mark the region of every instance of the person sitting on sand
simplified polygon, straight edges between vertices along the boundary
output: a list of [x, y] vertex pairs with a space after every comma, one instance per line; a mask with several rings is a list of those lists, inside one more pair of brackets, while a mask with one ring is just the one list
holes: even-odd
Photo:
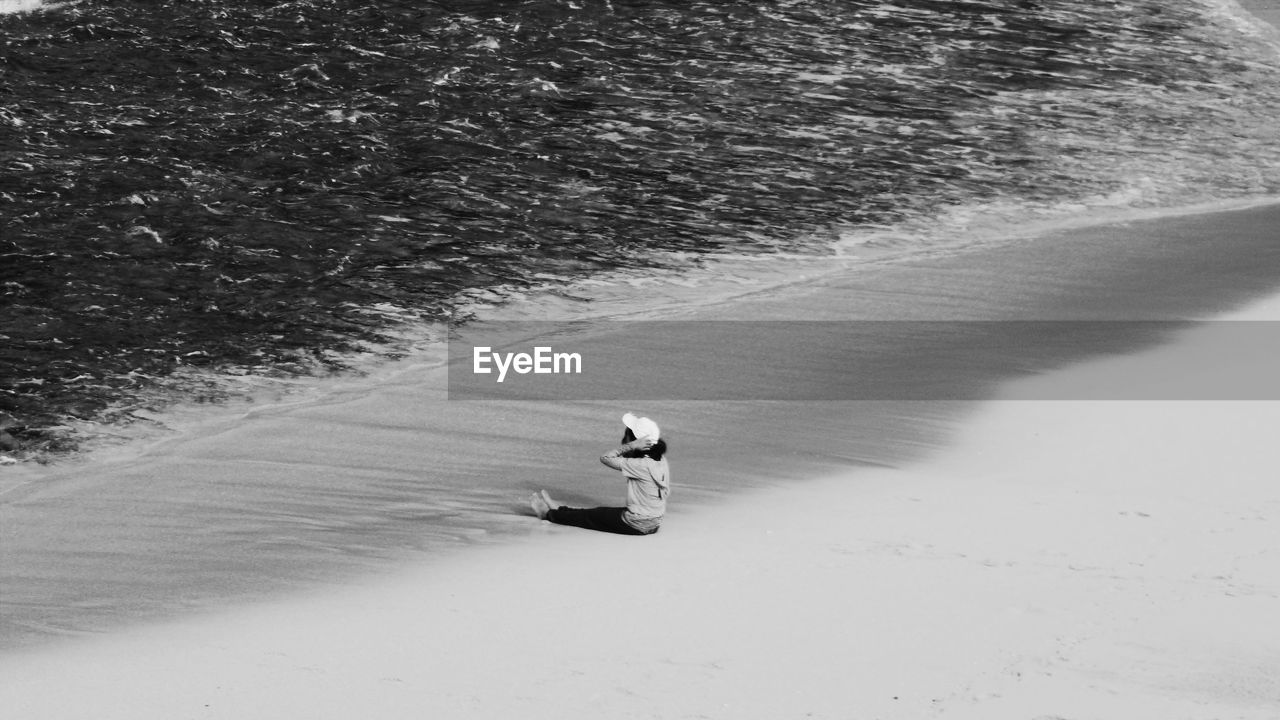
[[608, 467], [622, 472], [627, 482], [627, 507], [572, 508], [558, 504], [543, 490], [533, 496], [531, 504], [538, 517], [553, 523], [612, 533], [631, 535], [649, 535], [658, 530], [665, 512], [670, 489], [670, 471], [666, 456], [667, 444], [661, 439], [658, 425], [653, 420], [628, 413], [622, 417], [626, 429], [623, 436], [623, 444], [601, 456], [600, 461]]

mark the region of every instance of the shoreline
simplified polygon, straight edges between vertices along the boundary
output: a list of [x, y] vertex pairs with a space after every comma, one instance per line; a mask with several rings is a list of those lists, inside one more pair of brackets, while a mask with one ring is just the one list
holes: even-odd
[[1246, 12], [1259, 20], [1264, 24], [1280, 29], [1280, 3], [1275, 0], [1236, 0], [1239, 6]]
[[[735, 308], [743, 302], [753, 307], [758, 298], [795, 297], [838, 282], [851, 274], [859, 278], [914, 264], [922, 257], [957, 257], [962, 265], [969, 254], [1016, 247], [1031, 238], [1041, 241], [1104, 228], [1183, 220], [1187, 218], [1280, 207], [1280, 196], [1264, 196], [1161, 208], [1131, 208], [1087, 216], [1066, 216], [1044, 219], [1028, 226], [1008, 226], [980, 232], [954, 246], [942, 245], [923, 254], [913, 251], [865, 257], [853, 252], [828, 258], [787, 257], [782, 273], [761, 268], [765, 256], [711, 257], [713, 269], [696, 271], [699, 279], [691, 284], [682, 275], [669, 283], [657, 277], [645, 280], [669, 299], [637, 311], [630, 292], [592, 298], [590, 310], [565, 304], [557, 294], [535, 292], [502, 306], [475, 305], [478, 323], [537, 322], [596, 323], [674, 318], [743, 319]], [[153, 447], [193, 433], [212, 431], [242, 416], [315, 401], [367, 387], [404, 372], [405, 367], [448, 363], [444, 326], [432, 326], [427, 330], [413, 326], [391, 329], [402, 344], [394, 353], [408, 358], [390, 359], [373, 350], [342, 359], [351, 369], [326, 376], [250, 376], [210, 374], [194, 369], [194, 376], [224, 398], [213, 402], [157, 397], [158, 410], [137, 410], [135, 423], [88, 432], [83, 449], [38, 460], [30, 457], [0, 465], [0, 498], [16, 486], [41, 480], [88, 463], [126, 463]], [[977, 315], [968, 308], [910, 308], [899, 317], [882, 317], [875, 314], [901, 309], [879, 304], [841, 318], [854, 320], [967, 320]], [[573, 296], [588, 294], [595, 280], [581, 287], [571, 286], [565, 294]], [[981, 310], [990, 314], [991, 304]]]
[[[665, 317], [706, 321], [742, 320], [764, 307], [764, 320], [783, 317], [768, 310], [772, 304], [787, 312], [802, 311], [807, 319], [830, 317], [850, 321], [987, 321], [999, 311], [1001, 319], [1020, 321], [1090, 320], [1179, 321], [1198, 318], [1265, 293], [1256, 286], [1242, 288], [1217, 308], [1196, 310], [1203, 293], [1190, 293], [1189, 305], [1169, 310], [1163, 306], [1142, 308], [1141, 312], [1099, 318], [1097, 312], [1110, 310], [1102, 304], [1071, 309], [1060, 316], [1015, 307], [1011, 313], [993, 301], [980, 305], [948, 305], [945, 301], [915, 304], [896, 297], [897, 303], [876, 302], [884, 287], [920, 264], [938, 266], [934, 273], [969, 264], [973, 254], [1009, 251], [1023, 255], [1043, 254], [1045, 243], [1111, 229], [1123, 233], [1125, 229], [1280, 208], [1280, 195], [1162, 208], [1132, 209], [1085, 219], [1066, 216], [1029, 229], [1005, 228], [995, 235], [922, 254], [909, 253], [866, 262], [861, 258], [824, 258], [818, 263], [826, 267], [810, 272], [805, 261], [787, 260], [801, 267], [789, 281], [768, 280], [748, 290], [713, 289], [711, 302], [693, 303], [693, 296], [703, 294], [702, 283], [692, 286], [679, 282], [661, 289], [675, 298], [668, 303], [636, 312], [623, 299], [608, 298], [587, 314], [544, 305], [538, 296], [520, 299], [514, 306], [500, 306], [478, 313], [480, 323], [551, 322], [599, 324], [615, 321], [659, 321]], [[229, 389], [226, 402], [177, 401], [138, 415], [141, 422], [156, 425], [151, 431], [134, 432], [130, 426], [106, 433], [114, 439], [91, 440], [87, 449], [39, 463], [29, 459], [2, 466], [0, 498], [16, 485], [42, 481], [89, 464], [131, 462], [152, 449], [200, 432], [215, 432], [240, 418], [356, 393], [422, 367], [442, 366], [449, 361], [446, 343], [435, 339], [447, 333], [438, 327], [428, 331], [419, 330], [405, 341], [412, 347], [407, 358], [390, 360], [369, 352], [349, 359], [353, 369], [328, 376], [274, 377], [210, 376], [209, 383], [244, 383], [241, 389]], [[843, 285], [861, 294], [844, 297], [864, 304], [857, 308], [840, 308], [833, 314], [822, 307], [822, 295]], [[818, 294], [817, 303], [803, 304], [805, 295]], [[1280, 14], [1280, 0], [1255, 0], [1273, 4]], [[1072, 248], [1061, 248], [1058, 255], [1069, 254]], [[1079, 289], [1066, 283], [1068, 292]]]
[[[44, 472], [0, 497], [0, 523], [10, 531], [0, 563], [10, 582], [8, 616], [0, 634], [12, 646], [49, 643], [66, 647], [98, 632], [127, 632], [138, 623], [207, 612], [225, 603], [252, 603], [336, 583], [358, 583], [406, 563], [433, 562], [488, 546], [514, 546], [539, 534], [523, 503], [529, 492], [544, 486], [570, 504], [605, 504], [614, 497], [594, 461], [622, 409], [659, 417], [675, 439], [680, 494], [674, 513], [696, 515], [750, 489], [775, 487], [833, 473], [908, 466], [945, 450], [979, 404], [968, 402], [684, 402], [619, 408], [617, 402], [450, 402], [440, 366], [411, 364], [315, 398], [256, 408], [102, 461]], [[879, 266], [706, 309], [708, 319], [822, 318], [824, 312], [911, 319], [1094, 318], [1203, 318], [1280, 286], [1280, 255], [1269, 253], [1280, 205], [1072, 230], [1016, 245]], [[1041, 372], [1088, 357], [1099, 348], [1081, 347], [1061, 356], [1052, 351], [1037, 360]], [[1139, 338], [1106, 345], [1106, 352], [1131, 353], [1157, 345], [1161, 338]], [[890, 357], [898, 340], [886, 338]]]
[[[797, 484], [764, 488], [677, 515], [659, 534], [638, 541], [538, 523], [526, 543], [486, 547], [369, 578], [358, 586], [322, 588], [256, 604], [223, 609], [66, 644], [0, 656], [0, 704], [25, 717], [146, 719], [194, 715], [217, 718], [407, 716], [563, 718], [567, 716], [765, 718], [791, 717], [1106, 718], [1147, 717], [1266, 719], [1275, 715], [1280, 633], [1270, 621], [1280, 579], [1271, 551], [1280, 539], [1280, 491], [1272, 481], [1271, 434], [1280, 419], [1280, 402], [992, 401], [969, 417], [952, 442], [923, 461], [900, 467], [835, 472]], [[1044, 377], [1070, 378], [1134, 361], [1152, 369], [1214, 346], [1214, 334], [1193, 327], [1167, 343], [1136, 353], [1081, 363]], [[1280, 294], [1272, 294], [1226, 318], [1280, 320]]]

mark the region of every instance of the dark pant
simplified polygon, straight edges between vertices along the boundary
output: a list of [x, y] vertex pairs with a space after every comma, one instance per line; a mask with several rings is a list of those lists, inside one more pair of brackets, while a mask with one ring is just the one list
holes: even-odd
[[608, 507], [599, 507], [587, 509], [573, 508], [563, 506], [548, 512], [546, 519], [557, 524], [579, 527], [586, 529], [625, 535], [643, 535], [648, 534], [629, 525], [623, 521], [623, 514], [626, 508]]

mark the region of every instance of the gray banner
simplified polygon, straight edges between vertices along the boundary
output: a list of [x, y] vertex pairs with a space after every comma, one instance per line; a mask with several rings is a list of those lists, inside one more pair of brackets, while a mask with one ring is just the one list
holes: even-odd
[[1036, 384], [1018, 395], [1021, 399], [1232, 399], [1280, 399], [1280, 378], [1271, 369], [1280, 349], [1280, 323], [1255, 321], [1175, 322], [994, 321], [986, 322], [904, 321], [635, 321], [610, 323], [486, 322], [451, 327], [448, 374], [450, 399], [609, 400], [972, 400], [992, 397], [999, 382], [1039, 375], [1073, 362], [1135, 351], [1192, 332], [1200, 333], [1194, 362], [1145, 368], [1137, 379], [1121, 375], [1102, 381]]

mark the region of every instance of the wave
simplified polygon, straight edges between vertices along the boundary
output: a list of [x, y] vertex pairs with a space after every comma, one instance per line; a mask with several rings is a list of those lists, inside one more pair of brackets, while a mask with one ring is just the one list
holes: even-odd
[[7, 138], [0, 152], [5, 297], [2, 409], [35, 429], [91, 421], [125, 422], [134, 411], [208, 373], [246, 377], [315, 373], [352, 365], [351, 357], [408, 352], [418, 341], [409, 327], [507, 307], [507, 312], [633, 311], [660, 294], [708, 304], [767, 286], [795, 283], [840, 263], [883, 262], [904, 254], [948, 252], [1021, 227], [1110, 213], [1280, 194], [1273, 119], [1280, 115], [1277, 43], [1224, 2], [1129, 0], [1101, 7], [1079, 0], [1043, 2], [820, 1], [748, 8], [707, 3], [617, 2], [580, 10], [551, 0], [520, 4], [441, 2], [156, 4], [122, 1], [5, 18], [13, 102], [0, 112]]

